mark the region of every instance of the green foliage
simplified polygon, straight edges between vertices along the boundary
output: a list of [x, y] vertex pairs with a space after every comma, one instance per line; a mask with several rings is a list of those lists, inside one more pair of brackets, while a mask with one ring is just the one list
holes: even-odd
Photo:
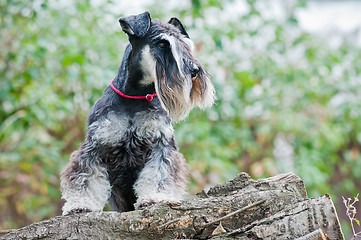
[[[116, 73], [121, 54], [124, 48], [126, 37], [120, 34], [116, 22], [118, 17], [112, 15], [113, 19], [103, 19], [103, 14], [108, 13], [108, 5], [102, 5], [96, 9], [91, 6], [89, 1], [80, 1], [76, 4], [68, 6], [59, 2], [37, 1], [14, 1], [0, 1], [1, 16], [0, 67], [0, 148], [1, 154], [0, 163], [0, 224], [4, 227], [16, 227], [60, 213], [59, 208], [60, 193], [59, 188], [59, 174], [70, 154], [78, 145], [84, 136], [84, 129], [86, 117], [91, 105], [100, 97], [104, 87]], [[115, 22], [109, 27], [107, 21]]]
[[[198, 57], [212, 75], [217, 91], [218, 100], [213, 108], [204, 112], [197, 110], [193, 111], [188, 119], [176, 125], [176, 135], [181, 150], [190, 164], [191, 174], [190, 193], [235, 176], [240, 171], [246, 171], [254, 177], [266, 177], [285, 171], [293, 171], [303, 179], [311, 197], [327, 193], [334, 196], [357, 194], [361, 180], [361, 119], [359, 110], [361, 106], [361, 50], [346, 42], [336, 49], [299, 28], [295, 10], [304, 7], [304, 2], [284, 6], [282, 17], [276, 18], [265, 14], [264, 5], [268, 1], [234, 1], [192, 0], [165, 10], [159, 7], [165, 2], [153, 2], [147, 7], [153, 16], [165, 20], [172, 16], [178, 16], [182, 20], [195, 43]], [[125, 34], [121, 33], [116, 19], [124, 13], [113, 13], [112, 9], [119, 4], [110, 1], [95, 5], [85, 0], [72, 4], [44, 0], [33, 3], [13, 0], [0, 0], [1, 18], [0, 65], [0, 223], [3, 228], [14, 227], [59, 214], [59, 174], [70, 154], [83, 139], [86, 116], [90, 108], [116, 73], [127, 41]], [[285, 168], [285, 159], [278, 157], [275, 151], [277, 139], [282, 139], [293, 149], [288, 158], [292, 163], [290, 168]], [[229, 11], [244, 7], [242, 11]]]

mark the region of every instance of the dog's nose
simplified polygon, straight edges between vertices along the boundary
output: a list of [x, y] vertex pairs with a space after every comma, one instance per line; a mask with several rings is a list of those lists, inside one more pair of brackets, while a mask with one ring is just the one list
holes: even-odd
[[196, 77], [200, 70], [197, 65], [193, 64], [191, 71], [191, 76], [192, 78]]

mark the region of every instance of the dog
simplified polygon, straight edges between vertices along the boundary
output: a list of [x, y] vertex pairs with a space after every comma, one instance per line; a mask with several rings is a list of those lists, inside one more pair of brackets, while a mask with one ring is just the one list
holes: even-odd
[[211, 78], [204, 68], [193, 56], [194, 44], [178, 18], [171, 18], [168, 23], [163, 23], [156, 19], [152, 19], [148, 11], [144, 13], [120, 18], [119, 22], [123, 31], [127, 34], [130, 43], [126, 48], [118, 73], [105, 90], [102, 96], [91, 109], [87, 121], [88, 125], [85, 140], [77, 150], [72, 153], [70, 160], [61, 173], [61, 182], [62, 198], [66, 200], [62, 209], [64, 215], [94, 211], [102, 211], [107, 201], [112, 210], [121, 212], [139, 209], [158, 202], [179, 202], [185, 193], [187, 178], [187, 165], [183, 155], [179, 152], [174, 136], [173, 123], [186, 118], [192, 108], [197, 107], [203, 109], [212, 106], [215, 100], [215, 91]]

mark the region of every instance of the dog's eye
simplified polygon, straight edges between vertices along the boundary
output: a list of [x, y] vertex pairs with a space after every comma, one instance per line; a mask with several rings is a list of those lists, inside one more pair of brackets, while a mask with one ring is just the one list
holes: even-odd
[[168, 47], [169, 45], [169, 43], [167, 41], [163, 40], [159, 42], [158, 45], [159, 48], [164, 49]]

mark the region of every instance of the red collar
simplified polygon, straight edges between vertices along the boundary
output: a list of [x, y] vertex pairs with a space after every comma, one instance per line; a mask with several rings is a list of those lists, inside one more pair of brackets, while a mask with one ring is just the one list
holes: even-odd
[[113, 79], [110, 84], [111, 87], [116, 93], [125, 98], [134, 99], [145, 99], [149, 102], [153, 100], [153, 98], [157, 96], [157, 93], [152, 94], [148, 94], [145, 96], [129, 96], [124, 94], [116, 88], [115, 87], [113, 84], [114, 79]]

